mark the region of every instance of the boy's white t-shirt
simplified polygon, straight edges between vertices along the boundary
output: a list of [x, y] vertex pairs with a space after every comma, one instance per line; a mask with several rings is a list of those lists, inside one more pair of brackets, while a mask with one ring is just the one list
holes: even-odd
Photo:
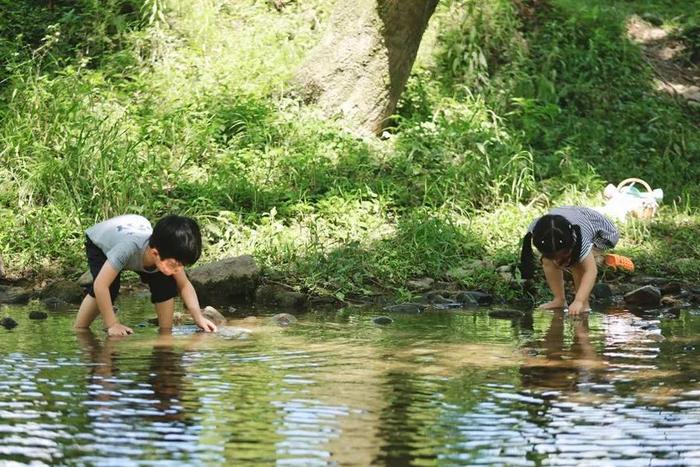
[[142, 216], [129, 214], [112, 218], [97, 224], [87, 229], [86, 234], [91, 241], [104, 252], [111, 265], [119, 272], [124, 269], [141, 272], [151, 272], [145, 270], [143, 266], [143, 256], [152, 232], [152, 227], [149, 221]]

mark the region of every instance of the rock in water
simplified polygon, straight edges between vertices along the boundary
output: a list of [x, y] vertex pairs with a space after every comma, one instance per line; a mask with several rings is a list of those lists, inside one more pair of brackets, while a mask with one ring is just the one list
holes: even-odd
[[410, 303], [404, 303], [402, 304], [398, 304], [385, 307], [384, 308], [385, 311], [397, 313], [406, 313], [417, 314], [422, 312], [426, 307], [426, 306], [422, 304]]
[[478, 300], [473, 295], [468, 292], [460, 292], [455, 296], [455, 300], [460, 303], [464, 306], [478, 306], [479, 304]]
[[388, 325], [394, 322], [393, 321], [390, 317], [383, 316], [380, 316], [373, 318], [373, 322], [378, 325]]
[[602, 300], [606, 300], [612, 298], [612, 290], [608, 284], [602, 283], [597, 283], [593, 288], [591, 293], [594, 298]]
[[206, 306], [202, 311], [202, 315], [206, 318], [213, 322], [216, 326], [220, 326], [226, 323], [226, 318], [215, 308], [211, 306]]
[[286, 327], [293, 324], [297, 323], [297, 318], [291, 314], [285, 313], [281, 313], [273, 316], [270, 319], [271, 322], [279, 326]]
[[48, 297], [44, 299], [43, 298], [42, 302], [49, 310], [56, 311], [66, 311], [71, 308], [71, 305], [67, 302], [59, 298], [55, 297]]
[[30, 298], [30, 291], [19, 287], [8, 286], [0, 285], [0, 303], [16, 304], [27, 303]]
[[6, 317], [1, 320], [0, 321], [0, 326], [2, 326], [9, 330], [15, 328], [18, 324], [15, 320], [9, 317]]
[[223, 326], [218, 329], [216, 334], [222, 337], [229, 339], [247, 339], [252, 333], [249, 329], [237, 327], [229, 326]]
[[626, 303], [643, 307], [656, 307], [660, 305], [661, 295], [659, 288], [649, 285], [648, 285], [627, 293], [624, 297]]
[[468, 303], [466, 297], [461, 294], [466, 294], [472, 298], [480, 305], [490, 305], [493, 301], [493, 296], [487, 293], [479, 291], [463, 291], [458, 296], [460, 301], [464, 303]]
[[48, 314], [44, 312], [34, 310], [36, 311], [31, 311], [29, 314], [29, 318], [33, 320], [43, 320], [47, 318]]
[[488, 313], [489, 317], [500, 319], [519, 319], [524, 316], [524, 312], [517, 310], [492, 310]]
[[55, 298], [73, 304], [79, 304], [82, 302], [84, 294], [83, 289], [77, 282], [66, 280], [60, 280], [50, 284], [43, 289], [40, 294], [40, 298], [43, 299]]

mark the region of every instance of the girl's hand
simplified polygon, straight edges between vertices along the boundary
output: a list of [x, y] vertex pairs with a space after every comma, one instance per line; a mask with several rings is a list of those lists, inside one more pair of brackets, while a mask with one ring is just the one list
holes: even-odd
[[217, 326], [211, 321], [206, 318], [202, 317], [200, 317], [202, 318], [196, 321], [197, 326], [201, 328], [203, 331], [208, 332], [217, 332], [218, 330]]
[[588, 310], [583, 302], [575, 300], [575, 301], [570, 304], [568, 308], [569, 314], [572, 315], [577, 315], [580, 313], [584, 313], [588, 311]]

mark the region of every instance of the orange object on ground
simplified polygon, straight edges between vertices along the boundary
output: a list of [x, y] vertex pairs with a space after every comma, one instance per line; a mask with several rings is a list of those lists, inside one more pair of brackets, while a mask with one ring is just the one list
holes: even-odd
[[605, 265], [615, 270], [623, 270], [629, 272], [634, 272], [634, 265], [631, 259], [627, 257], [621, 255], [613, 254], [606, 254], [604, 257], [604, 261]]

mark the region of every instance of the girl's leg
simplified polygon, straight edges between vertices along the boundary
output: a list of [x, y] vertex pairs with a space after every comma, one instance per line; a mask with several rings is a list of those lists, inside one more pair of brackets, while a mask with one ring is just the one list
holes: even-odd
[[90, 295], [86, 295], [82, 302], [76, 317], [74, 324], [74, 329], [84, 329], [89, 327], [96, 317], [100, 314], [97, 305], [96, 299]]
[[540, 308], [547, 309], [554, 309], [566, 307], [566, 302], [563, 271], [554, 262], [546, 258], [542, 258], [542, 263], [547, 283], [554, 296], [552, 301], [540, 305]]
[[157, 314], [159, 327], [161, 332], [170, 332], [172, 329], [173, 323], [174, 303], [174, 299], [172, 298], [162, 302], [155, 303], [156, 312]]

